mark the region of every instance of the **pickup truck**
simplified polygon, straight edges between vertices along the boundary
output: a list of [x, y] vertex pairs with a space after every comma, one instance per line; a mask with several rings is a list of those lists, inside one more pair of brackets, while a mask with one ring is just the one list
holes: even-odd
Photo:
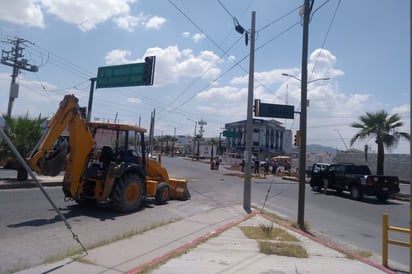
[[312, 190], [318, 191], [326, 186], [327, 189], [334, 189], [337, 193], [341, 193], [344, 191], [349, 191], [351, 198], [355, 200], [362, 200], [363, 196], [376, 196], [379, 201], [383, 202], [387, 200], [391, 194], [400, 192], [398, 176], [371, 175], [371, 171], [367, 165], [357, 165], [349, 163], [338, 163], [326, 166], [319, 176], [319, 173], [316, 178], [317, 180], [311, 181]]

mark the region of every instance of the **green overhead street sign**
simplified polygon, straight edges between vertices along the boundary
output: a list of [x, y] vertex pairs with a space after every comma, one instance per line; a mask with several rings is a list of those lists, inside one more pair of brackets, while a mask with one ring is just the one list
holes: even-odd
[[223, 130], [223, 135], [224, 137], [235, 138], [241, 138], [241, 134], [240, 132], [230, 131], [225, 130], [224, 132]]
[[143, 79], [144, 63], [138, 63], [134, 64], [130, 64], [114, 66], [99, 67], [98, 70], [96, 88], [125, 87], [128, 86], [133, 86], [144, 85]]
[[141, 63], [137, 63], [121, 65], [100, 67], [98, 69], [96, 84], [96, 88], [103, 88], [122, 87], [133, 86], [152, 85], [153, 83], [154, 70], [155, 60], [155, 56], [145, 57], [145, 62]]

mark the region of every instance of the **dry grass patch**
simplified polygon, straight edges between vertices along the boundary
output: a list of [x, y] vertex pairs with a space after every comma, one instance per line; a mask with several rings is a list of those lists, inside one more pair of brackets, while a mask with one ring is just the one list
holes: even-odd
[[290, 257], [304, 258], [308, 258], [308, 254], [305, 248], [298, 244], [290, 243], [279, 242], [261, 241], [259, 244], [260, 252], [261, 252], [268, 255], [278, 255]]
[[272, 240], [281, 241], [296, 242], [300, 242], [297, 238], [286, 231], [280, 228], [271, 226], [273, 227], [271, 229], [264, 225], [260, 225], [259, 227], [253, 226], [240, 226], [240, 228], [244, 234], [248, 237], [252, 239], [261, 240]]
[[239, 226], [243, 233], [249, 238], [257, 240], [259, 243], [259, 248], [262, 253], [269, 255], [278, 255], [292, 257], [303, 258], [307, 258], [308, 254], [305, 248], [304, 248], [299, 244], [299, 240], [294, 236], [283, 229], [278, 227], [274, 227], [273, 222], [269, 224], [261, 224], [258, 226]]

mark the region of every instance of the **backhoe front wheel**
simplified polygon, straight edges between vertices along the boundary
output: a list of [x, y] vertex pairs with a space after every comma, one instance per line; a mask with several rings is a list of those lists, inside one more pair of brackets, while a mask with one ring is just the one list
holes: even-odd
[[163, 204], [167, 203], [169, 200], [171, 195], [171, 191], [170, 186], [168, 183], [164, 182], [160, 182], [157, 188], [155, 200], [156, 204], [162, 205]]
[[116, 181], [113, 187], [111, 198], [113, 208], [118, 211], [124, 212], [128, 212], [137, 210], [141, 204], [143, 197], [143, 183], [141, 178], [135, 174], [127, 174], [120, 179]]

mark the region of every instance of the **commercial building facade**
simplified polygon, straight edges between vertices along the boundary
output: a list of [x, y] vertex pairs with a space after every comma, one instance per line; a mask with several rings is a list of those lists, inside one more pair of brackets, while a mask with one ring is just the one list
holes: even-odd
[[[273, 120], [253, 119], [252, 150], [252, 155], [260, 159], [270, 158], [274, 156], [285, 155], [289, 155], [292, 151], [292, 131], [285, 129], [279, 121]], [[226, 137], [226, 152], [237, 153], [243, 156], [244, 152], [246, 149], [246, 120], [234, 122], [225, 124], [225, 130], [238, 133], [239, 138]]]

